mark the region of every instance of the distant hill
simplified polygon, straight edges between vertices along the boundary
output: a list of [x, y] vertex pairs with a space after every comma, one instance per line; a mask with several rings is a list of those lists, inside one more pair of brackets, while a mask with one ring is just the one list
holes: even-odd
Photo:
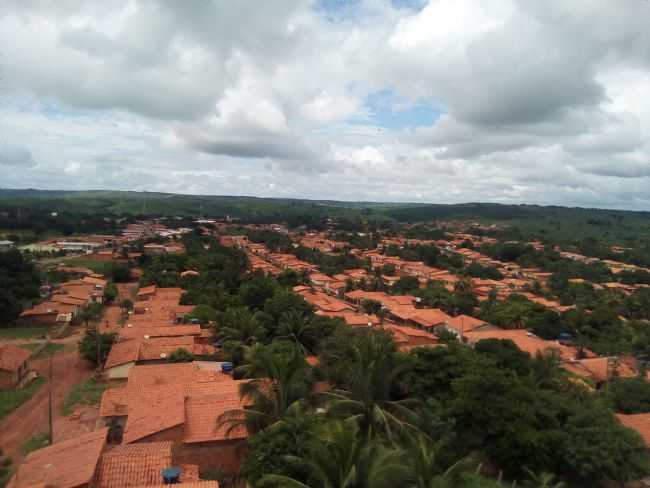
[[20, 189], [0, 189], [0, 211], [16, 209], [77, 214], [89, 216], [132, 215], [199, 217], [230, 217], [259, 222], [310, 222], [328, 217], [333, 218], [365, 219], [379, 221], [418, 222], [437, 220], [473, 220], [483, 223], [496, 223], [509, 227], [515, 227], [523, 232], [522, 236], [541, 238], [548, 237], [565, 240], [591, 236], [609, 241], [620, 241], [650, 236], [650, 212], [640, 212], [530, 205], [512, 205], [485, 203], [439, 204], [360, 202], [346, 202], [330, 200], [313, 200], [240, 196], [216, 196], [188, 195], [152, 192], [114, 191], [75, 191]]

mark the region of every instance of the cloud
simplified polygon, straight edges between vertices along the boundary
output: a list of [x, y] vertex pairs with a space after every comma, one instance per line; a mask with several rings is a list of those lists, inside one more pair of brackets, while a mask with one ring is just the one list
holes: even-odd
[[13, 46], [0, 57], [2, 135], [13, 145], [0, 148], [0, 165], [22, 168], [4, 177], [3, 185], [17, 187], [142, 189], [198, 193], [436, 202], [485, 201], [587, 205], [650, 209], [646, 190], [650, 182], [650, 30], [646, 27], [650, 4], [633, 0], [551, 0], [543, 3], [520, 0], [444, 0], [414, 1], [365, 0], [349, 3], [303, 0], [275, 2], [204, 0], [191, 7], [171, 0], [59, 1], [5, 0], [0, 11], [0, 44]]
[[35, 166], [36, 163], [30, 150], [26, 146], [11, 144], [0, 144], [0, 165], [19, 168], [27, 168]]

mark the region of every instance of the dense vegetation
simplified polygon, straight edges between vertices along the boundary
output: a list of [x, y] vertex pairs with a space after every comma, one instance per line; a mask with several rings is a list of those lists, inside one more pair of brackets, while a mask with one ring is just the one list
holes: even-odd
[[29, 303], [39, 298], [40, 275], [32, 262], [17, 250], [11, 250], [4, 252], [0, 252], [0, 326], [9, 324], [15, 320]]
[[[399, 353], [391, 337], [381, 330], [354, 329], [337, 320], [315, 315], [312, 307], [290, 289], [291, 283], [246, 271], [246, 256], [237, 249], [221, 247], [215, 239], [190, 235], [184, 239], [188, 254], [145, 258], [142, 283], [185, 287], [184, 302], [197, 305], [193, 316], [205, 325], [212, 324], [224, 358], [235, 363], [235, 377], [251, 379], [241, 390], [253, 401], [249, 409], [228, 411], [219, 421], [230, 428], [244, 423], [253, 435], [242, 473], [252, 486], [267, 487], [380, 487], [384, 486], [443, 487], [506, 487], [518, 479], [518, 486], [540, 486], [541, 480], [563, 480], [570, 486], [597, 486], [601, 480], [621, 481], [640, 478], [648, 469], [641, 438], [617, 423], [612, 411], [648, 411], [648, 390], [633, 382], [614, 383], [609, 393], [597, 394], [572, 381], [553, 356], [532, 358], [508, 341], [481, 341], [474, 350], [453, 341], [446, 347], [416, 349], [409, 354]], [[416, 284], [404, 279], [403, 290], [418, 293], [426, 303], [459, 312], [477, 305], [464, 279], [452, 293], [435, 283], [424, 289], [409, 289]], [[483, 313], [495, 322], [515, 324], [516, 314], [500, 310], [492, 300], [484, 302]], [[519, 305], [542, 326], [544, 313], [530, 302]], [[181, 270], [196, 269], [200, 276], [180, 279]], [[507, 485], [488, 477], [501, 470]], [[514, 307], [520, 299], [515, 296], [502, 307]], [[317, 365], [305, 359], [314, 354], [318, 357]]]

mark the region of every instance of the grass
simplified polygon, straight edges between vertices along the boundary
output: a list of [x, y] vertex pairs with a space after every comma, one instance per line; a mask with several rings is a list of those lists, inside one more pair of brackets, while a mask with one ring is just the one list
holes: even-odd
[[75, 384], [65, 397], [62, 412], [65, 417], [72, 413], [74, 408], [78, 405], [95, 405], [99, 403], [102, 395], [108, 385], [105, 383], [101, 383], [91, 379], [87, 382]]
[[36, 434], [22, 444], [21, 449], [24, 455], [26, 455], [33, 451], [49, 446], [49, 435], [46, 433], [40, 433]]
[[[43, 350], [36, 355], [31, 357], [32, 359], [39, 358], [48, 357], [58, 352], [62, 351], [65, 347], [63, 344], [49, 343]], [[21, 344], [17, 347], [34, 350], [42, 345], [39, 343], [32, 343], [28, 344]]]
[[50, 330], [50, 327], [0, 327], [0, 339], [28, 339], [45, 336]]
[[88, 268], [92, 270], [96, 273], [102, 274], [108, 277], [111, 273], [114, 265], [112, 261], [100, 261], [86, 258], [82, 257], [77, 257], [75, 258], [67, 258], [69, 259], [62, 258], [59, 262], [64, 262], [66, 266], [75, 267], [79, 267]]
[[45, 379], [39, 377], [26, 387], [21, 389], [6, 390], [0, 391], [0, 419], [2, 419], [32, 397], [45, 382]]

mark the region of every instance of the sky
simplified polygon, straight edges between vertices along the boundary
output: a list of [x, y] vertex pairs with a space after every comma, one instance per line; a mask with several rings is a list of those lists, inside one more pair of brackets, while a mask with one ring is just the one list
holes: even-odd
[[101, 189], [370, 201], [451, 203], [468, 202], [524, 203], [650, 210], [650, 2], [641, 0], [355, 0], [2, 0], [0, 7], [0, 188]]

